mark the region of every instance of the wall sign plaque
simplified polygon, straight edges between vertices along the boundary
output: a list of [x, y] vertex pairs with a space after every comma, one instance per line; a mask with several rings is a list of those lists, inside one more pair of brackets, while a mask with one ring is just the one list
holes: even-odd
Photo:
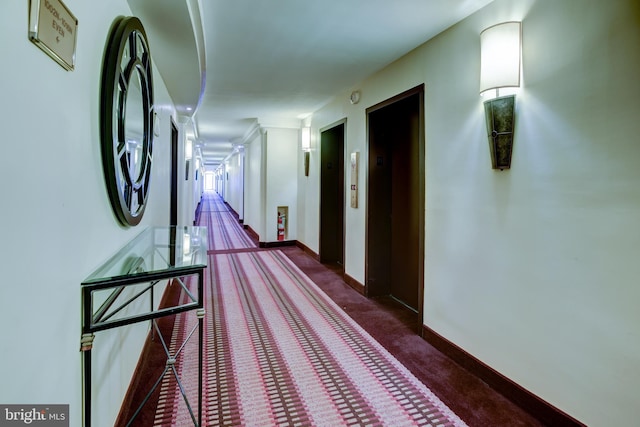
[[29, 39], [63, 67], [67, 70], [73, 70], [75, 65], [75, 57], [78, 20], [60, 0], [31, 0], [30, 5], [29, 28]]

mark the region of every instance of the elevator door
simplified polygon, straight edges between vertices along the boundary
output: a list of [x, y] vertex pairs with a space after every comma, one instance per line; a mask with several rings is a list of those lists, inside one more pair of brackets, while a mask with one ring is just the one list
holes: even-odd
[[423, 286], [424, 244], [424, 155], [422, 109], [423, 92], [420, 90], [368, 112], [369, 134], [369, 152], [367, 246], [367, 265], [366, 290], [368, 296], [389, 295], [416, 311], [421, 311]]
[[336, 264], [343, 268], [344, 258], [344, 135], [345, 125], [343, 123], [323, 131], [322, 130], [320, 140], [321, 167], [320, 204], [320, 262], [328, 264]]

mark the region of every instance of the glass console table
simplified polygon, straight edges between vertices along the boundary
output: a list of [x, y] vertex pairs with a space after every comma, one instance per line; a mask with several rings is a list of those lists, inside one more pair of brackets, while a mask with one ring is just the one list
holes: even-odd
[[[83, 426], [91, 426], [91, 354], [95, 333], [149, 320], [156, 329], [155, 319], [195, 309], [198, 319], [198, 384], [198, 407], [196, 416], [183, 393], [195, 426], [201, 425], [202, 410], [203, 319], [205, 314], [203, 306], [203, 273], [207, 265], [207, 227], [185, 226], [151, 227], [143, 231], [82, 282], [82, 325], [81, 350], [83, 354]], [[173, 305], [160, 307], [156, 288], [167, 283], [173, 286], [181, 286], [185, 297]], [[172, 370], [180, 386], [180, 381], [174, 366], [176, 355], [169, 354], [166, 344], [167, 362], [163, 375]], [[197, 289], [193, 290], [191, 284], [193, 279], [197, 280]], [[160, 382], [161, 377], [147, 396], [145, 402]], [[140, 411], [143, 403], [133, 417]]]

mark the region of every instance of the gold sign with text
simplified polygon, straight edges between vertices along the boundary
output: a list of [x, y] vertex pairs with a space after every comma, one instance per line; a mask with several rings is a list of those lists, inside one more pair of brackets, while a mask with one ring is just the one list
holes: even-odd
[[63, 67], [67, 70], [73, 70], [75, 65], [75, 54], [76, 46], [78, 21], [75, 17], [60, 0], [31, 0], [30, 5], [29, 32], [29, 39], [44, 51]]

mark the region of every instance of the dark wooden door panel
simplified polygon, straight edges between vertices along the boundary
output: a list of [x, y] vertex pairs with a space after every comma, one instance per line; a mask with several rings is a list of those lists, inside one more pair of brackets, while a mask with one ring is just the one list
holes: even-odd
[[321, 132], [321, 168], [320, 221], [320, 261], [324, 263], [335, 263], [343, 265], [344, 261], [344, 141], [344, 123]]
[[424, 229], [424, 158], [422, 109], [423, 91], [421, 90], [394, 100], [386, 105], [368, 112], [369, 148], [367, 219], [366, 291], [368, 296], [390, 295], [416, 311], [421, 311], [424, 253], [423, 249]]

